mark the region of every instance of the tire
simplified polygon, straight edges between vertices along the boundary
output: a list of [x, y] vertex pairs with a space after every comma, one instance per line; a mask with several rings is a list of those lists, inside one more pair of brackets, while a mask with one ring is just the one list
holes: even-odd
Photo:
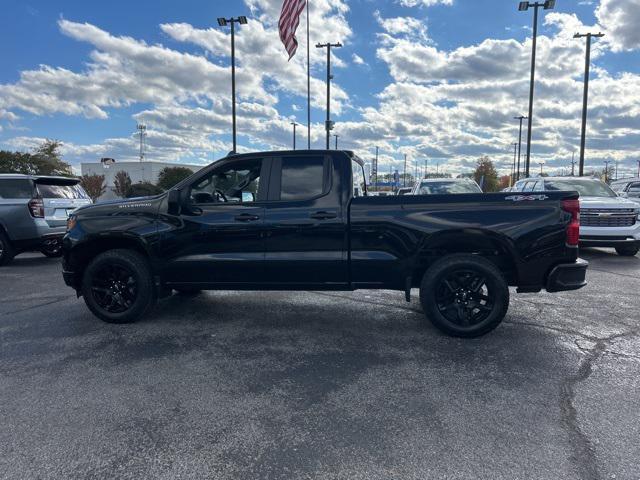
[[4, 232], [0, 230], [0, 267], [9, 264], [13, 259], [16, 253], [10, 241]]
[[493, 330], [500, 324], [507, 312], [509, 304], [509, 289], [504, 277], [498, 268], [487, 259], [473, 255], [461, 254], [447, 256], [435, 262], [425, 273], [420, 288], [420, 300], [426, 316], [436, 328], [451, 336], [469, 338], [482, 336]]
[[623, 256], [635, 256], [640, 250], [640, 245], [636, 244], [632, 244], [634, 245], [626, 245], [615, 247], [615, 249], [618, 255]]
[[151, 269], [146, 259], [140, 254], [132, 250], [116, 249], [104, 252], [95, 257], [89, 264], [84, 272], [81, 289], [86, 304], [93, 314], [105, 322], [122, 324], [135, 322], [143, 316], [155, 305], [156, 296]]

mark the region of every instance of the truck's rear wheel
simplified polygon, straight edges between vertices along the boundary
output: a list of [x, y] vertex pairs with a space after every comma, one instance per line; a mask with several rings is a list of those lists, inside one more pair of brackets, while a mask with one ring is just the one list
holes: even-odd
[[483, 335], [496, 328], [501, 322], [506, 314], [509, 304], [509, 293], [508, 286], [500, 270], [491, 262], [481, 257], [461, 254], [444, 257], [433, 264], [424, 275], [420, 290], [420, 298], [425, 314], [436, 327], [449, 335], [461, 337], [475, 337]]
[[0, 229], [0, 266], [5, 265], [12, 261], [15, 255], [15, 252], [7, 236]]
[[624, 245], [616, 247], [615, 248], [616, 251], [618, 255], [623, 256], [635, 256], [640, 250], [640, 245], [636, 244], [632, 244], [634, 245]]
[[82, 294], [89, 309], [99, 318], [106, 322], [113, 323], [131, 323], [143, 316], [155, 303], [156, 298], [151, 270], [145, 258], [137, 252], [130, 250], [117, 249], [104, 252], [95, 257], [90, 263], [84, 272], [82, 286]]

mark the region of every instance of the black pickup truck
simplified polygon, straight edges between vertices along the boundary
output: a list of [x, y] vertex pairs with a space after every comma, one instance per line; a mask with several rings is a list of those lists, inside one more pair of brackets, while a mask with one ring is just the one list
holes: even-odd
[[230, 155], [199, 171], [163, 195], [99, 204], [79, 209], [70, 216], [64, 241], [63, 277], [83, 297], [90, 310], [103, 321], [120, 323], [136, 321], [161, 298], [174, 292], [195, 294], [201, 290], [329, 290], [392, 289], [404, 292], [409, 301], [411, 288], [419, 288], [423, 310], [436, 327], [451, 335], [470, 337], [486, 334], [501, 322], [509, 306], [509, 285], [522, 292], [573, 290], [585, 285], [587, 263], [578, 258], [579, 221], [578, 195], [574, 192], [549, 192], [367, 197], [363, 161], [348, 151], [310, 150]]

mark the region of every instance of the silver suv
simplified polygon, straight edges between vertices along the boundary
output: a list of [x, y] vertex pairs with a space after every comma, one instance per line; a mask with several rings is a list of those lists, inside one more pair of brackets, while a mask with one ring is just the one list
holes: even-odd
[[9, 263], [16, 254], [26, 251], [39, 251], [50, 257], [61, 256], [61, 239], [65, 232], [67, 218], [70, 212], [79, 207], [93, 203], [79, 183], [79, 180], [74, 178], [15, 174], [0, 174], [0, 266]]

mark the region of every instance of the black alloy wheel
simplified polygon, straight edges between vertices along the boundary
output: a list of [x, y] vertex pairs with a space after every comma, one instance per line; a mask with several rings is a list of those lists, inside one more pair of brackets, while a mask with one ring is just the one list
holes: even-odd
[[14, 258], [15, 254], [14, 250], [9, 240], [4, 232], [0, 231], [0, 266], [7, 265]]
[[82, 294], [89, 309], [99, 318], [106, 322], [113, 323], [128, 323], [136, 321], [152, 308], [156, 300], [156, 294], [151, 270], [146, 258], [136, 251], [121, 249], [117, 249], [104, 252], [96, 256], [89, 264], [83, 274], [82, 287]]
[[125, 312], [132, 307], [136, 300], [138, 295], [138, 286], [134, 273], [126, 265], [112, 264], [106, 264], [93, 271], [91, 277], [91, 292], [94, 300], [101, 308], [110, 313], [121, 313]]
[[457, 254], [444, 257], [428, 268], [421, 283], [420, 294], [421, 302], [426, 315], [437, 328], [449, 335], [463, 337], [475, 337], [484, 335], [498, 326], [506, 314], [509, 303], [509, 292], [507, 284], [501, 271], [490, 261], [480, 256], [468, 254]]
[[490, 287], [485, 276], [477, 271], [461, 268], [449, 272], [441, 278], [436, 291], [436, 305], [441, 314], [451, 322], [462, 327], [468, 327], [476, 325], [486, 320], [493, 310], [495, 303], [494, 293]]

